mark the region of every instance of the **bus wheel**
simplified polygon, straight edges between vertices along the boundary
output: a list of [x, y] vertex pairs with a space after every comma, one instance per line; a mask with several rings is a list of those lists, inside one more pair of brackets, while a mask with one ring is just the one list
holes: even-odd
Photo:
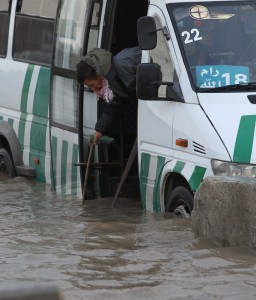
[[11, 157], [9, 153], [6, 149], [2, 148], [0, 150], [0, 179], [3, 179], [12, 178], [16, 176], [15, 168]]
[[186, 188], [182, 186], [178, 186], [174, 190], [167, 194], [167, 198], [166, 211], [169, 212], [174, 213], [172, 214], [176, 217], [183, 218], [190, 218], [193, 207], [193, 196], [190, 191]]

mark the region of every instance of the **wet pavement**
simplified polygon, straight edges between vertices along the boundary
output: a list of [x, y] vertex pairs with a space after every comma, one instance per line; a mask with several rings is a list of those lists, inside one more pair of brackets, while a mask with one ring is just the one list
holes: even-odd
[[0, 221], [0, 283], [10, 284], [31, 282], [41, 284], [54, 284], [61, 292], [65, 300], [108, 299], [156, 299], [160, 300], [175, 299], [239, 299], [243, 300], [256, 299], [256, 253], [246, 248], [220, 248], [211, 241], [195, 238], [191, 228], [191, 221], [187, 219], [174, 219], [170, 215], [154, 214], [142, 210], [137, 200], [119, 199], [116, 209], [111, 207], [111, 199], [91, 200], [86, 202], [85, 207], [81, 207], [81, 200], [70, 196], [57, 195], [49, 186], [22, 178], [0, 181], [0, 200], [1, 204]]

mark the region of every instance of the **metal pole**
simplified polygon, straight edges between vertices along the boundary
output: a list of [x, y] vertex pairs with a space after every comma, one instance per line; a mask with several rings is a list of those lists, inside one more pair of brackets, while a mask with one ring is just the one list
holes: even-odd
[[82, 205], [84, 205], [86, 198], [86, 190], [88, 178], [90, 165], [93, 151], [94, 146], [93, 142], [90, 146], [90, 149], [88, 158], [86, 171], [85, 175], [84, 184], [83, 190]]
[[115, 207], [122, 187], [126, 179], [131, 168], [137, 153], [137, 137], [136, 139], [133, 146], [131, 151], [126, 165], [123, 173], [119, 184], [116, 191], [114, 198], [113, 197], [112, 207]]

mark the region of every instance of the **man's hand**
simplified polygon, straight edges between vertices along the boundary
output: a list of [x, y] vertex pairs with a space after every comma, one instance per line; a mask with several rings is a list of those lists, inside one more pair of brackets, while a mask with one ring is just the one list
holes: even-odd
[[99, 139], [104, 135], [101, 133], [96, 131], [94, 132], [93, 141], [92, 140], [93, 144], [98, 144], [99, 143]]

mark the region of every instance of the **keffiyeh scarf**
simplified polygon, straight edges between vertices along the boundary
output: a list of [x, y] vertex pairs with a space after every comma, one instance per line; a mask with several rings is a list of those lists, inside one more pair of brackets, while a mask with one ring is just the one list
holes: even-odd
[[114, 96], [113, 92], [109, 87], [108, 81], [103, 76], [102, 79], [102, 86], [101, 90], [97, 91], [94, 91], [95, 95], [96, 93], [97, 99], [98, 101], [99, 99], [100, 98], [101, 98], [108, 103], [109, 102], [112, 100], [113, 100]]

